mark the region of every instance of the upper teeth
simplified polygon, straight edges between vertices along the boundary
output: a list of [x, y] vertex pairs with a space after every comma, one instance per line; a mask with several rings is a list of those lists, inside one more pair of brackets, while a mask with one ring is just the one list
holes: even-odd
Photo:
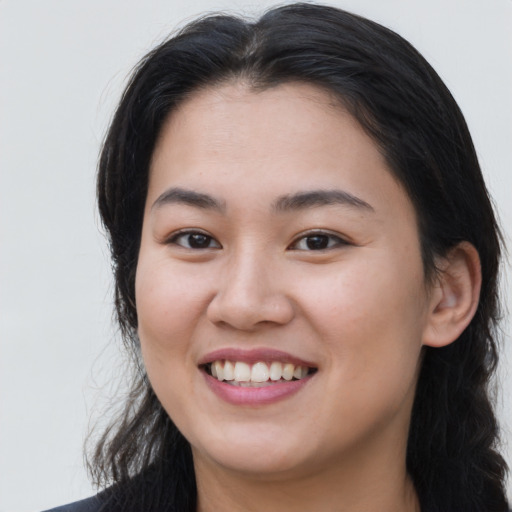
[[239, 361], [217, 360], [211, 363], [211, 375], [221, 381], [252, 382], [259, 383], [269, 381], [278, 381], [282, 379], [289, 381], [293, 378], [300, 379], [306, 377], [309, 371], [307, 366], [295, 365], [291, 363], [283, 363], [276, 361], [272, 362], [270, 365], [264, 362], [258, 362], [252, 365]]

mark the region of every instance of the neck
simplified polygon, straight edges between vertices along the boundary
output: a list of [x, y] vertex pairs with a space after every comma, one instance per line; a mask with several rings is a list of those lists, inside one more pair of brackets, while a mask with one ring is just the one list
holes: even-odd
[[346, 465], [342, 463], [335, 464], [335, 469], [320, 471], [315, 467], [299, 475], [270, 475], [261, 476], [246, 474], [224, 468], [198, 457], [194, 458], [198, 492], [198, 512], [210, 512], [227, 509], [231, 512], [248, 512], [264, 510], [270, 512], [284, 512], [300, 510], [304, 512], [330, 511], [343, 512], [366, 512], [378, 510], [382, 512], [419, 512], [420, 508], [417, 496], [412, 483], [405, 470], [405, 452], [402, 458], [403, 462], [397, 463], [399, 457], [395, 450], [387, 460], [375, 454]]

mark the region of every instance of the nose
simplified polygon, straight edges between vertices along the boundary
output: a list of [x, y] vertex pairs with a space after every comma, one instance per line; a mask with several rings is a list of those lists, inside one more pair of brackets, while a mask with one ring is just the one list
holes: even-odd
[[238, 330], [250, 331], [255, 330], [262, 326], [271, 324], [284, 325], [290, 322], [294, 316], [294, 308], [291, 299], [287, 296], [283, 280], [279, 275], [279, 269], [267, 258], [261, 256], [252, 251], [248, 250], [227, 262], [219, 276], [215, 294], [208, 306], [207, 317], [211, 322], [221, 325], [227, 325]]

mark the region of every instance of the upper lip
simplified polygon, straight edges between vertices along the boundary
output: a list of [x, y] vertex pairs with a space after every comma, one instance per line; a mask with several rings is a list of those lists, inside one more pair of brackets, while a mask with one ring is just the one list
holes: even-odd
[[316, 366], [313, 362], [302, 359], [286, 352], [270, 348], [241, 349], [233, 348], [223, 348], [212, 351], [206, 354], [200, 358], [198, 365], [204, 365], [219, 360], [240, 361], [249, 364], [254, 364], [258, 362], [271, 362], [276, 361], [284, 363], [290, 363], [297, 365], [315, 368]]

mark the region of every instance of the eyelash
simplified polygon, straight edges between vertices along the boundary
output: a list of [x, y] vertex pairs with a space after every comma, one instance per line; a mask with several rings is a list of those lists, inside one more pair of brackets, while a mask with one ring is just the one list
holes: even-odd
[[[313, 252], [317, 252], [329, 250], [337, 247], [349, 245], [351, 244], [339, 236], [328, 232], [320, 231], [313, 231], [300, 236], [287, 248], [291, 250], [299, 250]], [[298, 248], [299, 244], [302, 243], [308, 244], [308, 239], [313, 239], [316, 238], [318, 243], [320, 241], [324, 242], [327, 241], [327, 246], [314, 248], [308, 245], [307, 248]], [[311, 244], [316, 244], [313, 240]]]
[[[173, 234], [166, 243], [178, 245], [186, 249], [195, 250], [220, 249], [221, 245], [211, 236], [206, 233], [200, 231], [192, 230], [187, 231], [181, 231]], [[208, 241], [207, 246], [203, 247], [193, 247], [190, 245], [191, 239], [193, 236], [197, 237], [196, 242], [201, 239], [198, 237], [203, 237], [204, 240]], [[180, 239], [184, 238], [188, 236], [187, 240], [188, 246], [183, 243], [179, 243]], [[216, 245], [211, 246], [212, 242]]]
[[[340, 246], [351, 245], [347, 241], [338, 236], [331, 233], [320, 231], [313, 231], [300, 236], [287, 248], [290, 250], [295, 250], [313, 252], [325, 251]], [[174, 244], [192, 250], [219, 249], [223, 247], [212, 236], [200, 231], [188, 230], [190, 231], [181, 231], [172, 235], [167, 243]], [[191, 246], [194, 242], [192, 237], [196, 237], [195, 243], [198, 243], [199, 246]], [[186, 243], [180, 243], [180, 239], [187, 239]], [[300, 248], [300, 243], [305, 243], [306, 247]], [[314, 249], [311, 245], [318, 245]], [[326, 246], [323, 245], [327, 242]]]

